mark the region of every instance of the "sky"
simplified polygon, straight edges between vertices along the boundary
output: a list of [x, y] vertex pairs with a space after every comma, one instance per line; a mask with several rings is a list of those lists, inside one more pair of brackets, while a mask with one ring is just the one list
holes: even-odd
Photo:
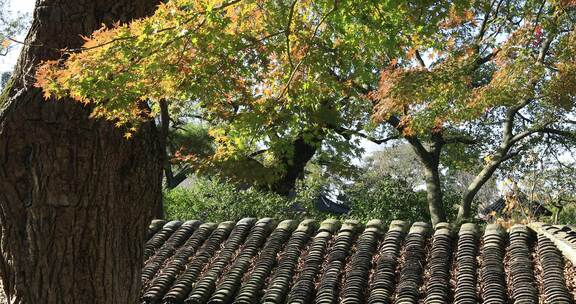
[[[0, 73], [4, 72], [11, 71], [16, 63], [19, 54], [21, 49], [21, 45], [17, 45], [5, 56], [0, 56]], [[14, 13], [18, 12], [22, 13], [26, 13], [30, 16], [32, 16], [33, 9], [35, 4], [35, 0], [8, 0], [8, 10]], [[19, 41], [23, 41], [26, 35], [26, 32], [22, 32], [18, 37], [14, 37]]]

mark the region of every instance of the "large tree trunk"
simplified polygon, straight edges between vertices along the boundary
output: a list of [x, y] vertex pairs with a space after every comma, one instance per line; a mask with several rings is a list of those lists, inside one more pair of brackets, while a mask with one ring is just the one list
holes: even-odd
[[319, 146], [319, 143], [316, 145], [306, 142], [303, 137], [298, 137], [293, 143], [293, 153], [290, 154], [290, 157], [284, 157], [284, 162], [286, 169], [284, 173], [280, 179], [273, 184], [272, 189], [274, 192], [283, 196], [289, 196], [292, 191], [295, 188], [297, 180], [303, 176], [304, 170], [307, 163], [311, 160]]
[[36, 64], [43, 60], [60, 58], [60, 49], [80, 47], [82, 41], [79, 35], [88, 35], [103, 23], [108, 24], [118, 20], [123, 22], [152, 13], [157, 0], [38, 0], [33, 23], [14, 75], [12, 87], [2, 102], [4, 108], [0, 114], [0, 239], [1, 243], [0, 274], [10, 303], [137, 303], [140, 289], [140, 275], [145, 229], [151, 216], [151, 209], [161, 190], [161, 153], [153, 124], [145, 124], [132, 141], [123, 139], [121, 130], [116, 130], [111, 123], [89, 119], [89, 110], [70, 100], [44, 101], [40, 90], [33, 87]]

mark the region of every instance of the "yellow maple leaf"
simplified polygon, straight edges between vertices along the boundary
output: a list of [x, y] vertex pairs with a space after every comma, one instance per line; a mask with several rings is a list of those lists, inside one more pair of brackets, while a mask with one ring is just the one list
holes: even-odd
[[52, 96], [52, 94], [47, 90], [43, 90], [43, 97], [45, 100], [49, 100]]
[[409, 48], [406, 52], [406, 57], [410, 59], [414, 57], [416, 53], [417, 49], [413, 47]]
[[131, 132], [128, 132], [124, 133], [124, 138], [127, 139], [132, 139], [133, 137], [133, 133]]

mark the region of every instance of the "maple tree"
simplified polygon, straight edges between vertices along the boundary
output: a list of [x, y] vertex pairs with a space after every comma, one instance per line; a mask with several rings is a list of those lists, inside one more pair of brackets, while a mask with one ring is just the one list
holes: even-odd
[[574, 221], [575, 217], [571, 214], [576, 206], [576, 199], [575, 195], [576, 185], [576, 153], [570, 153], [567, 149], [574, 150], [574, 144], [568, 144], [559, 146], [550, 144], [550, 140], [543, 140], [536, 151], [527, 151], [521, 161], [507, 164], [505, 169], [508, 173], [508, 180], [514, 180], [518, 181], [518, 186], [525, 194], [528, 200], [541, 203], [553, 213], [550, 221], [556, 224], [561, 223], [570, 223]]
[[484, 159], [485, 163], [471, 162], [480, 171], [463, 196], [459, 219], [470, 217], [472, 202], [477, 192], [503, 163], [521, 153], [533, 134], [571, 137], [573, 132], [565, 122], [570, 115], [574, 101], [574, 1], [384, 1], [341, 2], [337, 1], [276, 1], [238, 0], [228, 1], [174, 0], [160, 5], [153, 16], [122, 25], [102, 29], [89, 36], [82, 48], [67, 50], [63, 59], [45, 63], [38, 72], [38, 82], [47, 96], [70, 96], [94, 108], [93, 117], [110, 120], [126, 130], [126, 137], [130, 138], [141, 123], [160, 114], [163, 103], [173, 117], [192, 110], [208, 124], [215, 143], [215, 151], [208, 156], [180, 155], [204, 170], [215, 170], [238, 181], [269, 185], [278, 193], [288, 194], [312, 157], [332, 153], [343, 159], [360, 153], [359, 137], [380, 143], [401, 138], [411, 144], [420, 160], [427, 183], [429, 209], [434, 223], [445, 220], [439, 169], [446, 164], [445, 154], [466, 155], [468, 159]]
[[[467, 145], [484, 155], [484, 162], [477, 164], [477, 175], [464, 191], [457, 219], [462, 220], [471, 216], [471, 208], [475, 195], [503, 163], [520, 155], [533, 144], [534, 135], [542, 134], [557, 142], [568, 137], [573, 144], [576, 136], [573, 120], [576, 91], [576, 33], [574, 28], [576, 2], [571, 1], [477, 1], [461, 14], [453, 14], [440, 25], [440, 30], [434, 34], [436, 44], [412, 48], [405, 56], [383, 71], [379, 88], [372, 96], [376, 103], [374, 118], [390, 126], [412, 145], [425, 168], [430, 204], [442, 200], [438, 170], [449, 144]], [[437, 221], [445, 218], [440, 210]]]
[[[38, 85], [44, 88], [46, 96], [70, 96], [94, 108], [93, 117], [111, 120], [126, 130], [126, 137], [130, 137], [142, 121], [161, 113], [161, 101], [166, 102], [172, 116], [193, 108], [210, 126], [210, 134], [216, 142], [215, 152], [208, 157], [182, 156], [204, 170], [215, 169], [237, 180], [271, 185], [276, 192], [287, 194], [301, 175], [307, 162], [322, 151], [336, 151], [345, 159], [360, 153], [358, 138], [362, 136], [382, 143], [386, 140], [372, 137], [370, 117], [372, 103], [364, 95], [376, 86], [380, 70], [403, 51], [398, 45], [411, 45], [410, 37], [414, 31], [425, 35], [436, 28], [436, 21], [448, 14], [448, 4], [425, 1], [417, 3], [366, 1], [355, 3], [334, 0], [316, 1], [268, 1], [246, 0], [240, 1], [174, 0], [160, 5], [154, 16], [123, 25], [102, 29], [86, 39], [85, 45], [79, 50], [67, 50], [65, 59], [46, 63], [38, 72]], [[150, 110], [143, 110], [136, 101], [148, 102]], [[431, 12], [426, 19], [414, 18], [422, 12]]]

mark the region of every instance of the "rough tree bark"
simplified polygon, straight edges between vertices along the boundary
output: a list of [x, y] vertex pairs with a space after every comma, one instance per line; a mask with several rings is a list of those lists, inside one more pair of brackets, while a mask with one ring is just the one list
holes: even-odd
[[34, 20], [16, 69], [10, 89], [0, 102], [3, 108], [0, 114], [0, 236], [1, 243], [0, 272], [9, 303], [136, 303], [139, 296], [144, 235], [154, 201], [161, 192], [161, 153], [153, 123], [145, 124], [132, 140], [123, 139], [122, 132], [109, 123], [89, 119], [89, 110], [70, 100], [44, 101], [40, 90], [33, 87], [36, 66], [40, 61], [60, 58], [60, 48], [78, 48], [82, 42], [80, 35], [88, 35], [103, 23], [110, 24], [115, 21], [123, 22], [152, 13], [158, 0], [38, 0], [34, 13]]

